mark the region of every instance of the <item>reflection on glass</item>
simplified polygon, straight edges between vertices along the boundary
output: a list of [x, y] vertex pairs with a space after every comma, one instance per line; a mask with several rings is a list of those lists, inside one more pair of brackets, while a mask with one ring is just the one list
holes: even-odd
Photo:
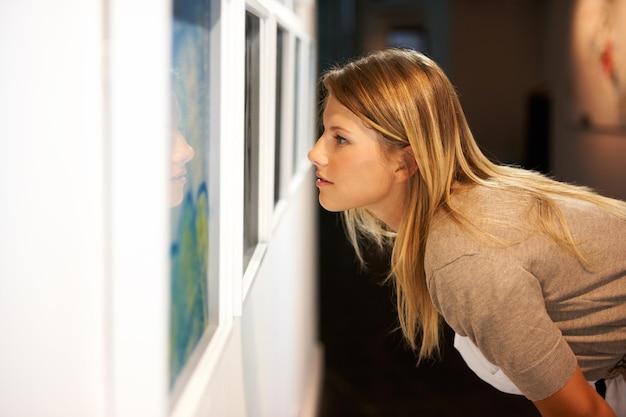
[[246, 16], [245, 71], [245, 124], [244, 187], [244, 268], [247, 266], [258, 241], [258, 187], [259, 157], [259, 86], [260, 56], [259, 45], [260, 19], [247, 11]]
[[276, 101], [275, 124], [275, 156], [274, 189], [274, 203], [278, 202], [281, 196], [281, 167], [282, 151], [281, 153], [282, 141], [282, 95], [283, 63], [283, 54], [285, 30], [278, 26], [277, 33], [276, 64]]
[[189, 144], [181, 131], [182, 118], [179, 101], [172, 92], [171, 103], [171, 114], [172, 128], [171, 137], [170, 184], [170, 207], [177, 207], [182, 201], [184, 196], [185, 186], [187, 179], [186, 164], [192, 160], [195, 154], [194, 150]]
[[169, 365], [170, 385], [172, 389], [209, 323], [208, 288], [208, 192], [207, 183], [209, 172], [208, 156], [209, 152], [209, 52], [210, 6], [206, 1], [192, 0], [175, 0], [173, 6], [172, 47], [172, 130], [170, 187], [171, 223], [171, 300]]

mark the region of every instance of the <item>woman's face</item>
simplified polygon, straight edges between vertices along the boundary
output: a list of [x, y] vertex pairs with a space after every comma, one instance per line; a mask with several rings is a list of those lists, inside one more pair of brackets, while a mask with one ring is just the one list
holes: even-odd
[[171, 156], [170, 167], [170, 207], [174, 207], [178, 205], [182, 202], [184, 194], [184, 186], [186, 182], [186, 170], [185, 166], [194, 156], [194, 150], [186, 141], [184, 137], [177, 127], [179, 125], [181, 116], [179, 106], [174, 98], [172, 108], [172, 120], [173, 124], [172, 131]]
[[405, 189], [397, 172], [401, 167], [400, 158], [385, 157], [380, 141], [383, 140], [378, 132], [368, 127], [353, 113], [339, 102], [334, 96], [330, 94], [323, 115], [324, 132], [309, 153], [308, 158], [317, 168], [317, 185], [319, 189], [319, 202], [328, 211], [341, 211], [354, 208], [364, 208], [369, 210], [384, 222], [389, 213], [397, 211], [405, 194]]

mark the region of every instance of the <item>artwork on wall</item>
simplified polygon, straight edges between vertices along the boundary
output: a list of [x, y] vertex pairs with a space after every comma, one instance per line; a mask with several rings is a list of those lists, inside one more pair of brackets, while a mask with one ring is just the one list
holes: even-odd
[[626, 2], [615, 0], [579, 0], [575, 5], [572, 23], [572, 41], [574, 109], [574, 118], [580, 127], [594, 129], [626, 129]]
[[174, 0], [172, 32], [172, 128], [170, 189], [171, 221], [171, 300], [169, 362], [170, 388], [173, 387], [209, 324], [208, 264], [209, 226], [209, 192], [207, 184], [209, 172], [209, 85], [210, 6], [206, 3], [195, 0]]

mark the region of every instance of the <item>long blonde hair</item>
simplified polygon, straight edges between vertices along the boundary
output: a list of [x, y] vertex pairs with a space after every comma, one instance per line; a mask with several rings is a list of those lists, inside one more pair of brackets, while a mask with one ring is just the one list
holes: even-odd
[[417, 165], [417, 172], [409, 181], [404, 218], [395, 234], [365, 209], [351, 209], [343, 212], [346, 231], [359, 259], [364, 262], [359, 242], [364, 239], [373, 241], [380, 247], [392, 247], [390, 279], [395, 285], [400, 326], [405, 337], [413, 349], [418, 349], [418, 335], [422, 335], [419, 345], [419, 360], [438, 354], [441, 327], [440, 318], [429, 296], [424, 268], [425, 247], [431, 221], [437, 211], [443, 209], [461, 223], [468, 223], [462, 213], [455, 211], [450, 204], [453, 184], [476, 185], [510, 190], [528, 199], [534, 206], [538, 228], [567, 250], [583, 261], [583, 255], [579, 252], [561, 212], [554, 201], [553, 196], [570, 196], [597, 204], [621, 216], [626, 217], [626, 204], [599, 195], [586, 188], [558, 182], [535, 172], [493, 163], [479, 149], [470, 130], [455, 90], [443, 71], [429, 58], [412, 50], [389, 49], [374, 52], [364, 57], [327, 71], [321, 78], [324, 89], [381, 135], [383, 148], [390, 152], [407, 146], [411, 146]]

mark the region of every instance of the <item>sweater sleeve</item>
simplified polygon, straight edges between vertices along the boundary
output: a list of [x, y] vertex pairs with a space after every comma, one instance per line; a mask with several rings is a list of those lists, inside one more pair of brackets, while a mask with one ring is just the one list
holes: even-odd
[[428, 279], [430, 293], [435, 306], [450, 326], [460, 335], [469, 337], [487, 359], [499, 367], [524, 394], [528, 398], [534, 401], [546, 398], [562, 388], [574, 373], [577, 362], [572, 351], [547, 313], [540, 284], [534, 276], [514, 261], [496, 259], [483, 255], [463, 255], [433, 272]]

